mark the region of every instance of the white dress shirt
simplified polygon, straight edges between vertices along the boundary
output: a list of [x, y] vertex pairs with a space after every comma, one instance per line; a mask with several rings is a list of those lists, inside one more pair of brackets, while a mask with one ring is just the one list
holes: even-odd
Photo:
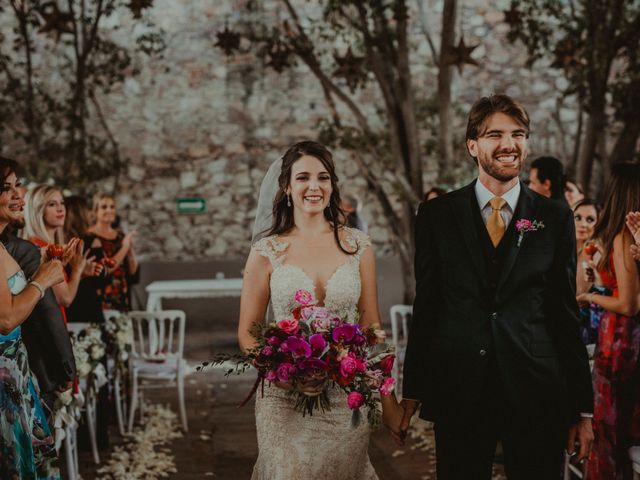
[[[513, 187], [500, 197], [506, 201], [500, 212], [505, 224], [505, 228], [509, 226], [510, 222], [513, 218], [521, 190], [520, 182], [517, 182]], [[476, 196], [483, 220], [486, 225], [488, 219], [492, 212], [492, 208], [489, 202], [493, 198], [497, 196], [483, 185], [478, 178], [475, 184], [475, 192]]]

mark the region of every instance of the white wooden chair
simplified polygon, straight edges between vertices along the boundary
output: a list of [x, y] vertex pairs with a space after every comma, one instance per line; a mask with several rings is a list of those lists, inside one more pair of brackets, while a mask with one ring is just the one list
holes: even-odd
[[[186, 371], [186, 363], [183, 358], [185, 327], [185, 313], [179, 310], [152, 311], [133, 311], [128, 314], [133, 323], [133, 334], [134, 340], [130, 360], [130, 372], [132, 389], [128, 425], [128, 431], [132, 431], [135, 413], [139, 403], [142, 409], [141, 397], [142, 389], [146, 389], [171, 386], [176, 386], [177, 390], [181, 420], [184, 431], [188, 431], [184, 394], [184, 378]], [[140, 383], [144, 380], [145, 384]]]
[[[121, 378], [121, 373], [116, 367], [116, 360], [111, 355], [107, 360], [107, 370], [109, 379], [112, 384], [114, 399], [116, 410], [116, 418], [120, 435], [123, 436], [127, 434], [126, 426], [129, 408], [128, 409], [129, 402], [125, 379]], [[116, 310], [107, 309], [102, 311], [106, 321], [107, 320], [118, 317], [123, 313]]]
[[392, 343], [395, 347], [396, 351], [396, 358], [392, 372], [392, 375], [395, 380], [397, 385], [399, 385], [399, 378], [401, 370], [401, 366], [404, 362], [404, 358], [409, 331], [408, 327], [410, 318], [412, 314], [412, 305], [393, 305], [390, 309], [390, 316], [392, 339]]
[[631, 462], [632, 462], [633, 480], [640, 480], [640, 446], [633, 446], [629, 448], [629, 454]]
[[77, 437], [77, 429], [70, 426], [66, 426], [65, 429], [64, 445], [67, 468], [67, 476], [68, 480], [77, 480], [80, 478], [79, 471]]
[[[82, 377], [79, 381], [79, 387], [82, 391], [85, 399], [83, 410], [85, 421], [87, 426], [92, 453], [95, 464], [99, 464], [100, 462], [96, 433], [97, 429], [97, 406], [96, 391], [90, 394], [86, 380]], [[90, 323], [77, 322], [67, 323], [67, 330], [71, 333], [77, 334], [81, 331], [89, 327]], [[74, 437], [76, 437], [76, 429], [74, 429]], [[75, 454], [77, 464], [77, 450]]]

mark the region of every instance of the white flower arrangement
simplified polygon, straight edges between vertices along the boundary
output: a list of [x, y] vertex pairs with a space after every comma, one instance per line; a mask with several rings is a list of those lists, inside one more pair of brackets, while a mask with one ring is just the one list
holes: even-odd
[[107, 319], [103, 327], [103, 331], [105, 335], [109, 351], [113, 353], [118, 369], [125, 369], [132, 348], [133, 338], [133, 331], [132, 322], [126, 314], [122, 313], [117, 317], [112, 317]]

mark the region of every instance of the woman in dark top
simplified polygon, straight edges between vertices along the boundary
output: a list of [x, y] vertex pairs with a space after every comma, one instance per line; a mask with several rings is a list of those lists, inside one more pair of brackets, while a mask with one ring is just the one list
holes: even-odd
[[89, 234], [92, 238], [90, 245], [100, 245], [107, 262], [111, 261], [114, 264], [104, 263], [107, 270], [107, 275], [104, 287], [97, 291], [102, 300], [102, 308], [123, 311], [130, 311], [130, 294], [129, 287], [130, 279], [137, 274], [139, 266], [133, 247], [133, 242], [136, 234], [135, 230], [126, 234], [114, 228], [113, 224], [116, 218], [116, 210], [115, 201], [112, 195], [104, 193], [99, 193], [93, 198], [93, 210], [95, 222], [89, 229]]

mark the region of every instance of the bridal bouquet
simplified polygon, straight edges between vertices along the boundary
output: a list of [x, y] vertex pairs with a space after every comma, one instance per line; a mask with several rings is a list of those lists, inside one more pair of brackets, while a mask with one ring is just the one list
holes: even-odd
[[[323, 411], [330, 409], [328, 389], [336, 386], [346, 392], [347, 405], [353, 412], [352, 424], [356, 426], [361, 419], [361, 407], [367, 407], [369, 423], [376, 424], [379, 420], [378, 398], [375, 394], [388, 395], [392, 393], [395, 381], [390, 375], [394, 360], [393, 350], [383, 342], [384, 332], [371, 328], [363, 329], [357, 324], [348, 323], [325, 308], [313, 305], [311, 293], [299, 289], [295, 294], [295, 306], [290, 318], [264, 325], [257, 325], [253, 333], [258, 343], [247, 355], [242, 356], [235, 369], [243, 371], [251, 364], [258, 370], [258, 378], [246, 402], [265, 381], [289, 383], [292, 387], [291, 394], [295, 396], [297, 409], [304, 415], [311, 415], [318, 409]], [[300, 390], [308, 386], [313, 386], [322, 391], [321, 395], [309, 396]], [[198, 370], [213, 364], [220, 364], [230, 358], [218, 357], [215, 361], [202, 363]]]

